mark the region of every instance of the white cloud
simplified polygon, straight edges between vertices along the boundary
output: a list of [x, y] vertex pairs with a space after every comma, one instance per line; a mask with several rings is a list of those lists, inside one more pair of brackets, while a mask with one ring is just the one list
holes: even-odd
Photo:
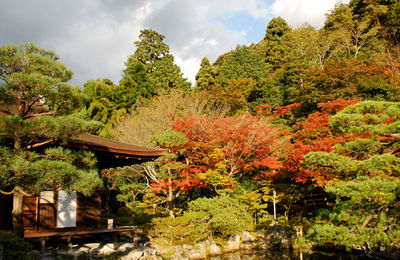
[[71, 0], [67, 1], [57, 0], [39, 0], [34, 2], [25, 0], [5, 0], [4, 7], [0, 9], [0, 44], [11, 43], [18, 44], [32, 41], [41, 47], [53, 50], [58, 54], [61, 62], [74, 71], [74, 76], [71, 83], [81, 85], [89, 79], [108, 78], [118, 83], [127, 57], [134, 52], [133, 42], [138, 39], [140, 25], [150, 12], [150, 5], [145, 1], [114, 0], [96, 1], [92, 0], [88, 1]]
[[[132, 10], [124, 10], [126, 14], [125, 18], [120, 21], [121, 17], [116, 17], [112, 15], [98, 6], [90, 6], [98, 11], [95, 17], [87, 16], [76, 21], [70, 25], [69, 35], [66, 36], [72, 40], [59, 39], [55, 44], [57, 48], [57, 52], [64, 62], [76, 71], [73, 82], [81, 84], [90, 79], [103, 78], [109, 78], [117, 84], [119, 80], [124, 67], [124, 63], [129, 55], [133, 54], [135, 48], [133, 44], [138, 38], [140, 28], [139, 26], [150, 12], [150, 7], [148, 4]], [[95, 5], [96, 1], [91, 4]]]
[[151, 28], [166, 36], [165, 41], [170, 47], [171, 51], [176, 58], [176, 62], [181, 68], [185, 76], [193, 83], [195, 75], [199, 68], [201, 59], [206, 55], [210, 61], [215, 60], [218, 56], [234, 48], [238, 44], [244, 44], [246, 41], [246, 32], [229, 29], [218, 20], [222, 17], [232, 16], [237, 12], [246, 12], [251, 16], [257, 18], [265, 16], [268, 12], [268, 8], [262, 1], [252, 0], [222, 0], [218, 1], [206, 0], [201, 1], [189, 0], [172, 0], [170, 1], [164, 1], [162, 5], [154, 6], [153, 11], [144, 21], [143, 26], [147, 28]]
[[72, 84], [82, 84], [90, 79], [109, 78], [118, 84], [124, 63], [135, 50], [133, 42], [137, 40], [141, 29], [151, 28], [166, 36], [165, 42], [169, 45], [172, 53], [187, 78], [193, 82], [202, 58], [206, 55], [212, 63], [220, 55], [234, 48], [239, 44], [246, 44], [248, 30], [239, 29], [228, 23], [243, 14], [266, 25], [271, 16], [281, 16], [294, 26], [307, 22], [315, 26], [321, 26], [324, 19], [324, 13], [334, 7], [336, 0], [204, 0], [200, 1], [192, 0], [89, 0], [85, 1], [73, 0], [66, 1], [62, 0], [2, 0], [2, 8], [0, 8], [0, 44], [11, 42], [16, 44], [31, 41], [44, 48], [55, 50], [65, 64], [75, 72]]
[[325, 18], [325, 14], [330, 10], [334, 8], [335, 4], [339, 2], [348, 3], [350, 0], [339, 1], [341, 0], [276, 0], [271, 7], [271, 11], [274, 16], [280, 16], [286, 20], [290, 26], [295, 27], [307, 23], [317, 28], [321, 28], [323, 26]]

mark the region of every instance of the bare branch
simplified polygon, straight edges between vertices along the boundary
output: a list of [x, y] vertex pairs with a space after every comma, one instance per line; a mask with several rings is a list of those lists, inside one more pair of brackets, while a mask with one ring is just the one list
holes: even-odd
[[28, 149], [29, 149], [42, 146], [43, 145], [45, 145], [54, 141], [54, 139], [52, 139], [39, 143], [37, 143], [32, 145], [28, 145], [27, 148]]
[[7, 192], [0, 190], [0, 193], [4, 195], [9, 195], [13, 194], [13, 193], [15, 189], [15, 187], [12, 191], [8, 192]]
[[30, 114], [25, 116], [25, 119], [33, 118], [34, 117], [48, 115], [52, 115], [56, 113], [56, 111], [52, 111], [48, 112], [34, 114]]

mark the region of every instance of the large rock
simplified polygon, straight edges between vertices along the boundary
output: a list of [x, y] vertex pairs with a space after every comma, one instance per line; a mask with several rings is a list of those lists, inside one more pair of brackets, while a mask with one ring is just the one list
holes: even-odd
[[156, 249], [150, 247], [146, 247], [142, 250], [143, 252], [144, 257], [155, 255], [157, 254], [157, 253]]
[[263, 238], [261, 239], [265, 238], [265, 234], [262, 232], [261, 231], [257, 231], [257, 237], [259, 238]]
[[222, 250], [215, 244], [211, 244], [209, 248], [209, 255], [212, 256], [216, 256], [222, 254]]
[[164, 253], [168, 255], [170, 250], [173, 252], [172, 256], [168, 257], [169, 259], [174, 260], [181, 260], [188, 259], [182, 255], [184, 254], [183, 247], [181, 245], [178, 245], [171, 247], [171, 249]]
[[255, 249], [259, 247], [257, 242], [244, 242], [240, 244], [240, 249], [245, 250], [250, 250]]
[[187, 257], [191, 260], [193, 260], [202, 259], [206, 257], [199, 251], [201, 250], [193, 249], [185, 253]]
[[199, 243], [194, 246], [194, 249], [198, 249], [203, 256], [205, 257], [207, 256], [210, 249], [211, 242], [209, 240], [205, 240], [205, 241]]
[[[27, 253], [26, 258], [29, 259], [40, 259], [41, 254], [40, 251], [35, 250], [31, 250], [31, 251]], [[1, 256], [0, 259], [2, 259]]]
[[292, 244], [288, 233], [283, 226], [278, 223], [276, 223], [268, 230], [267, 234], [266, 239], [267, 240], [269, 245], [274, 247], [287, 248], [291, 248]]
[[94, 249], [99, 249], [101, 247], [101, 243], [87, 243], [82, 246], [83, 247], [89, 248], [89, 250]]
[[232, 235], [227, 242], [224, 248], [225, 253], [226, 252], [229, 252], [236, 251], [240, 249], [240, 236], [236, 235]]
[[184, 253], [185, 253], [193, 249], [193, 246], [192, 245], [184, 244], [182, 247]]
[[[77, 246], [79, 247], [72, 248], [72, 249], [69, 255], [73, 255], [74, 259], [75, 260], [85, 260], [89, 259], [89, 254], [90, 256], [89, 250], [91, 250], [87, 247], [81, 246]], [[31, 259], [31, 258], [27, 257], [27, 259]], [[33, 258], [32, 259], [36, 259], [37, 258]], [[38, 257], [37, 259], [39, 259]]]
[[119, 251], [123, 252], [127, 252], [133, 250], [135, 248], [135, 244], [133, 243], [123, 243], [119, 245], [118, 250]]
[[144, 252], [142, 250], [136, 249], [131, 251], [126, 255], [121, 257], [121, 260], [137, 260], [141, 258], [143, 256]]
[[113, 243], [109, 243], [104, 245], [98, 250], [98, 254], [101, 256], [106, 256], [119, 251], [115, 250], [114, 249]]
[[389, 247], [381, 248], [381, 250], [380, 250], [382, 255], [389, 259], [400, 259], [400, 247], [390, 246]]
[[251, 242], [256, 241], [256, 237], [255, 237], [250, 234], [251, 233], [247, 231], [243, 231], [242, 236], [242, 242]]

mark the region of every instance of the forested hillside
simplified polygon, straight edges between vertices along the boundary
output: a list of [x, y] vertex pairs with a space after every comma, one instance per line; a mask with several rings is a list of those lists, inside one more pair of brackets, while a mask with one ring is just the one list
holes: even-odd
[[[119, 82], [115, 83], [108, 79], [87, 80], [81, 91], [68, 88], [80, 101], [79, 105], [63, 104], [80, 119], [99, 121], [103, 127], [88, 129], [102, 136], [133, 144], [166, 148], [170, 150], [169, 154], [153, 162], [129, 167], [104, 170], [101, 174], [110, 207], [105, 215], [114, 217], [121, 225], [143, 225], [152, 239], [165, 242], [200, 241], [212, 237], [225, 237], [246, 230], [266, 230], [273, 221], [272, 194], [276, 191], [278, 222], [291, 229], [301, 226], [305, 233], [302, 244], [323, 244], [328, 243], [367, 250], [378, 250], [384, 246], [400, 246], [400, 74], [400, 2], [381, 0], [353, 0], [348, 4], [339, 4], [327, 14], [324, 26], [320, 30], [307, 25], [292, 29], [281, 17], [273, 18], [266, 27], [265, 36], [260, 42], [249, 45], [239, 45], [234, 49], [221, 55], [212, 63], [207, 57], [203, 57], [193, 87], [184, 77], [162, 35], [151, 29], [142, 30], [134, 53], [128, 57]], [[12, 151], [18, 154], [18, 160], [42, 162], [37, 155], [22, 153], [15, 143], [18, 139], [13, 135], [14, 147], [0, 152], [0, 162], [10, 165]], [[1, 86], [1, 104], [5, 104], [13, 97], [5, 95], [10, 79], [14, 80], [18, 75], [7, 78], [8, 71], [2, 58], [9, 50], [3, 48], [0, 52]], [[0, 121], [0, 141], [9, 142], [2, 133], [13, 133], [10, 123], [32, 124], [37, 121], [7, 121], [3, 116]], [[1, 167], [0, 188], [7, 186], [8, 176], [20, 169]], [[52, 108], [62, 120], [65, 113], [55, 100]], [[47, 160], [52, 156], [60, 156], [61, 151], [45, 151]], [[110, 194], [118, 193], [114, 201]], [[49, 82], [42, 87], [46, 92]], [[62, 134], [57, 132], [52, 138]]]
[[[112, 175], [121, 177], [121, 186], [115, 186], [126, 194], [119, 198], [136, 216], [169, 212], [170, 217], [153, 220], [153, 236], [162, 239], [181, 239], [201, 240], [212, 234], [224, 235], [253, 227], [263, 227], [272, 221], [272, 190], [277, 192], [279, 222], [292, 227], [300, 224], [306, 231], [306, 240], [320, 243], [331, 242], [349, 247], [374, 248], [399, 242], [399, 197], [400, 157], [398, 118], [400, 114], [399, 100], [400, 88], [400, 34], [399, 3], [395, 1], [353, 1], [338, 5], [326, 15], [325, 25], [319, 30], [307, 25], [292, 29], [281, 17], [273, 18], [267, 26], [264, 39], [249, 46], [239, 46], [227, 53], [221, 54], [213, 64], [204, 56], [192, 88], [171, 87], [168, 95], [157, 93], [151, 98], [143, 95], [142, 103], [137, 103], [129, 116], [117, 118], [109, 134], [121, 141], [156, 145], [171, 149], [170, 157], [133, 170], [145, 180], [142, 187], [135, 187], [126, 177], [128, 168]], [[237, 218], [239, 212], [227, 212], [218, 200], [229, 198], [228, 204], [236, 208], [244, 209], [248, 217]], [[223, 219], [209, 208], [210, 203], [222, 206]], [[317, 206], [311, 207], [305, 203], [308, 197]], [[147, 76], [152, 77], [154, 71], [147, 69]], [[148, 44], [148, 54], [154, 49]], [[318, 193], [314, 202], [312, 195]], [[129, 75], [125, 69], [124, 78]]]

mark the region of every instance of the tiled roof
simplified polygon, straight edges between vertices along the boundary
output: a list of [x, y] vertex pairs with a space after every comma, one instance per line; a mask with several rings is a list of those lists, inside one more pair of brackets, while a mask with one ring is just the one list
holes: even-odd
[[168, 150], [164, 149], [144, 147], [120, 142], [113, 140], [89, 134], [82, 134], [75, 138], [71, 138], [68, 143], [70, 146], [74, 146], [90, 150], [104, 151], [123, 155], [144, 156], [149, 156], [151, 157], [164, 155], [168, 153]]

